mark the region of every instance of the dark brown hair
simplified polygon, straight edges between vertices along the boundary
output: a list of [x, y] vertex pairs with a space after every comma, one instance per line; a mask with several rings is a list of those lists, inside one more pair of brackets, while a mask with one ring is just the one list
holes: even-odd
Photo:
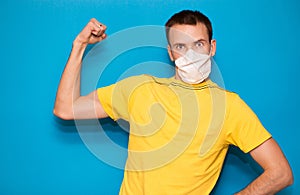
[[213, 34], [212, 25], [208, 17], [198, 11], [187, 10], [183, 10], [175, 14], [167, 21], [165, 25], [166, 29], [166, 34], [168, 39], [169, 28], [176, 24], [182, 24], [193, 25], [197, 25], [197, 23], [201, 23], [205, 25], [206, 27], [209, 39], [210, 42], [212, 39]]

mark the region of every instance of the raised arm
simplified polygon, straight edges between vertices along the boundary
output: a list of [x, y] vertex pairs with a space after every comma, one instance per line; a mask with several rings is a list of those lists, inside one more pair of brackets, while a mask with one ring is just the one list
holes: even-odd
[[101, 41], [106, 38], [105, 29], [106, 31], [106, 26], [102, 24], [93, 18], [89, 22], [84, 28], [78, 35], [73, 42], [73, 47], [61, 78], [57, 93], [53, 113], [58, 117], [66, 120], [75, 119], [103, 118], [108, 116], [104, 111], [97, 97], [96, 91], [91, 92], [88, 96], [80, 96], [80, 74], [83, 55], [86, 48], [88, 44], [93, 44]]
[[290, 167], [288, 162], [285, 157], [280, 148], [273, 138], [271, 138], [250, 152], [251, 156], [253, 157], [255, 161], [259, 163], [264, 170], [264, 172], [244, 189], [240, 192], [235, 195], [272, 195], [293, 183], [293, 175]]

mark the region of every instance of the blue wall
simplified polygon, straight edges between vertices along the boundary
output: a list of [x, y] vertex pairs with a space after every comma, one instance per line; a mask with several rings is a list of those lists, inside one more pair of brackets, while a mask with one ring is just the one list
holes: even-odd
[[[199, 9], [210, 17], [213, 23], [218, 48], [215, 59], [222, 74], [226, 88], [236, 92], [250, 105], [281, 146], [290, 162], [295, 176], [295, 184], [278, 194], [293, 195], [300, 195], [300, 170], [298, 154], [299, 146], [299, 116], [300, 102], [299, 85], [300, 63], [299, 59], [300, 31], [299, 23], [300, 17], [300, 3], [295, 0], [257, 0], [249, 1], [227, 0], [195, 0], [188, 3], [181, 1], [156, 1], [137, 0], [129, 2], [121, 1], [88, 0], [66, 1], [35, 0], [13, 1], [3, 0], [0, 8], [1, 34], [1, 66], [0, 81], [2, 88], [1, 93], [0, 180], [0, 194], [117, 194], [123, 171], [101, 161], [90, 152], [81, 139], [74, 123], [58, 120], [52, 114], [52, 110], [58, 83], [70, 50], [73, 39], [91, 17], [95, 17], [107, 25], [109, 35], [131, 27], [143, 25], [163, 25], [172, 14], [183, 9]], [[226, 160], [222, 174], [214, 193], [216, 195], [231, 194], [240, 189], [257, 176], [260, 171], [247, 155], [242, 155], [239, 150], [232, 148]], [[121, 145], [126, 145], [126, 134], [110, 121], [102, 121], [109, 136]], [[136, 53], [126, 54], [124, 59], [135, 62], [134, 56], [138, 56], [139, 63], [150, 60], [146, 52], [140, 54]], [[150, 53], [154, 60], [169, 62], [164, 50], [156, 50]], [[120, 73], [112, 73], [112, 79], [108, 76], [103, 78], [99, 85], [113, 83]], [[117, 58], [113, 67], [117, 66]], [[155, 59], [156, 53], [159, 57]]]

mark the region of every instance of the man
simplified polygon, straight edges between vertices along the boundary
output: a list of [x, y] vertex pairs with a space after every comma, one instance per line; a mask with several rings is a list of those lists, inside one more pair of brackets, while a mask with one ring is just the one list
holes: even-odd
[[293, 184], [293, 176], [289, 165], [279, 146], [263, 126], [249, 107], [241, 100], [237, 94], [223, 90], [209, 79], [211, 64], [210, 58], [216, 54], [216, 40], [212, 39], [212, 28], [211, 23], [205, 15], [197, 11], [184, 10], [172, 16], [166, 24], [166, 30], [168, 41], [168, 52], [171, 60], [175, 62], [177, 72], [173, 78], [161, 78], [145, 75], [130, 77], [110, 86], [97, 89], [86, 96], [80, 96], [80, 71], [83, 54], [87, 45], [101, 41], [106, 38], [106, 26], [93, 18], [76, 38], [73, 43], [73, 48], [59, 84], [54, 110], [54, 114], [63, 119], [82, 119], [110, 117], [115, 120], [122, 118], [130, 122], [130, 134], [128, 146], [128, 156], [122, 184], [119, 194], [155, 194], [209, 194], [213, 188], [219, 176], [226, 153], [230, 144], [235, 145], [245, 152], [249, 152], [256, 162], [263, 168], [264, 172], [244, 189], [235, 194], [274, 194], [289, 185]]

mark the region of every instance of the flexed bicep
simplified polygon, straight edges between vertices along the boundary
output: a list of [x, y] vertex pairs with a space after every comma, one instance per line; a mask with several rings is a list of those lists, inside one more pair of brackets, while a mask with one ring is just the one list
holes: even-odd
[[94, 91], [89, 94], [88, 95], [79, 97], [74, 103], [73, 109], [74, 119], [85, 119], [100, 118], [104, 118], [108, 117], [107, 113], [104, 111], [103, 107], [100, 102], [97, 93], [97, 91]]

